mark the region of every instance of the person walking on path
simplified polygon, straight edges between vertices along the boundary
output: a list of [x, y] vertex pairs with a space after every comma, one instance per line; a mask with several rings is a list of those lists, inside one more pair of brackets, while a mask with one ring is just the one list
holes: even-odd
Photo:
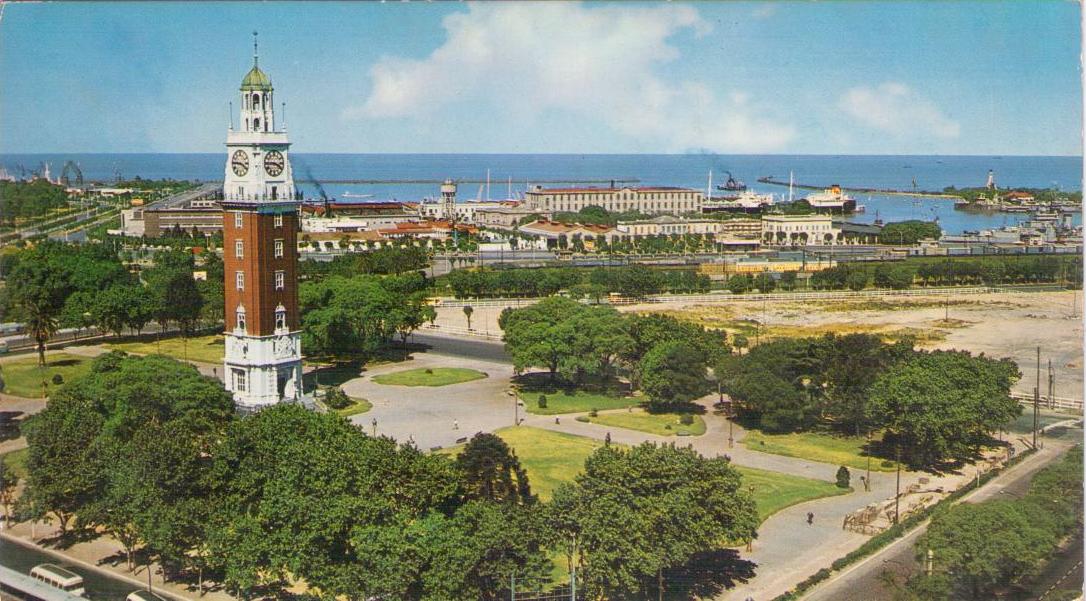
[[808, 525], [813, 525], [813, 522], [814, 516], [813, 512], [808, 512], [807, 515], [807, 521]]

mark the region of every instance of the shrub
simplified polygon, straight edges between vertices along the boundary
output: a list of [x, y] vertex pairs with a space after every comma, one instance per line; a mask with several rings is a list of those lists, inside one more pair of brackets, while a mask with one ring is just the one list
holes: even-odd
[[679, 423], [683, 425], [689, 426], [694, 423], [694, 419], [693, 415], [689, 414], [682, 414], [679, 419]]
[[61, 374], [58, 373], [53, 375], [51, 380], [53, 385], [60, 385], [64, 383], [64, 380]]
[[583, 416], [577, 416], [575, 419], [576, 421], [584, 423], [589, 423], [590, 421], [589, 417], [585, 416], [581, 415]]
[[840, 466], [836, 473], [836, 486], [840, 488], [846, 489], [850, 487], [850, 472], [846, 466]]
[[547, 398], [545, 394], [540, 394], [537, 402], [539, 409], [543, 409], [547, 408]]
[[592, 408], [589, 413], [590, 418], [591, 417], [598, 417], [598, 411], [596, 408]]
[[426, 367], [425, 372], [427, 375], [431, 375], [433, 374], [433, 370], [431, 368], [427, 368]]
[[352, 399], [347, 395], [338, 387], [332, 387], [326, 391], [324, 399], [324, 404], [331, 409], [343, 409], [349, 406], [353, 403]]

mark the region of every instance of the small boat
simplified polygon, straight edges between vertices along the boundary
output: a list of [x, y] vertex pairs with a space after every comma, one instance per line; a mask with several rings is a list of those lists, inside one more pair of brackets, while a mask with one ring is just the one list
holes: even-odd
[[731, 172], [725, 172], [728, 174], [728, 178], [725, 183], [726, 184], [716, 186], [718, 190], [731, 191], [743, 191], [747, 189], [746, 185], [743, 181], [737, 180], [732, 176]]

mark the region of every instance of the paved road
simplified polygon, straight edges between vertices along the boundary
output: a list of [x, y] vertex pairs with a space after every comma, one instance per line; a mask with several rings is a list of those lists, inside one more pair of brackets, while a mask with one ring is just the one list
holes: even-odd
[[467, 358], [490, 362], [500, 362], [507, 363], [511, 360], [502, 342], [464, 336], [460, 337], [447, 335], [416, 332], [411, 336], [410, 341], [419, 344], [424, 344], [431, 347], [430, 352]]
[[[900, 579], [918, 571], [921, 567], [915, 560], [915, 543], [928, 527], [925, 523], [878, 553], [857, 564], [836, 578], [802, 598], [806, 601], [889, 601], [893, 599], [893, 594], [880, 579], [882, 572], [889, 571]], [[1039, 470], [1059, 458], [1068, 447], [1068, 443], [1052, 443], [1011, 470], [985, 485], [977, 492], [967, 497], [963, 502], [976, 503], [995, 498], [1009, 498], [1020, 497], [1025, 493], [1034, 474]]]

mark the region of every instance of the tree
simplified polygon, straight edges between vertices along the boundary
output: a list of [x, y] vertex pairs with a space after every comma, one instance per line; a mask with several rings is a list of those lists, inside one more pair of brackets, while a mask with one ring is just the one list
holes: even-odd
[[65, 395], [62, 389], [52, 397], [44, 410], [26, 420], [22, 428], [28, 444], [26, 489], [22, 498], [29, 516], [37, 520], [52, 514], [56, 519], [62, 535], [66, 533], [72, 518], [79, 510], [94, 500], [99, 484], [99, 466], [95, 442], [104, 427], [105, 420], [89, 400]]
[[848, 489], [850, 486], [850, 480], [851, 476], [847, 466], [840, 466], [835, 475], [836, 486], [843, 489]]
[[742, 294], [750, 290], [753, 286], [753, 280], [750, 274], [738, 274], [730, 277], [726, 284], [729, 291], [734, 294]]
[[71, 292], [70, 280], [64, 269], [48, 256], [49, 248], [45, 246], [23, 252], [15, 266], [6, 276], [5, 295], [16, 317], [22, 321], [31, 337], [36, 341], [39, 366], [45, 366], [45, 344], [57, 331], [59, 318], [66, 299]]
[[947, 461], [963, 461], [972, 456], [979, 446], [990, 440], [990, 433], [1005, 427], [1021, 413], [1021, 407], [1010, 395], [1010, 388], [1020, 376], [1016, 365], [1010, 359], [996, 360], [962, 351], [936, 351], [917, 354], [892, 366], [875, 381], [870, 389], [869, 422], [882, 426], [900, 451], [904, 451], [909, 464], [914, 467], [932, 467]]
[[885, 288], [889, 288], [897, 290], [906, 289], [911, 286], [916, 273], [908, 266], [901, 264], [881, 264], [876, 267], [874, 274], [874, 283], [876, 287]]
[[853, 291], [859, 291], [864, 289], [868, 283], [868, 276], [865, 269], [860, 268], [848, 270], [845, 280], [846, 286]]
[[788, 271], [781, 273], [780, 283], [781, 289], [789, 291], [794, 290], [796, 286], [797, 276], [798, 275], [796, 271]]
[[521, 466], [515, 454], [503, 440], [494, 434], [486, 433], [477, 433], [468, 443], [456, 459], [456, 466], [460, 472], [465, 492], [463, 497], [467, 500], [482, 500], [501, 503], [530, 504], [534, 502], [526, 472]]
[[1035, 572], [1053, 549], [1058, 538], [1050, 517], [1043, 511], [1033, 506], [1009, 500], [998, 500], [975, 504], [958, 504], [934, 516], [926, 532], [916, 546], [918, 561], [926, 561], [928, 548], [932, 550], [934, 562], [941, 575], [946, 576], [953, 598], [974, 599], [992, 599], [995, 588], [1008, 585]]
[[468, 330], [471, 330], [471, 318], [474, 311], [473, 307], [469, 305], [465, 305], [463, 308], [463, 312], [466, 318], [467, 322], [467, 326]]
[[576, 537], [582, 568], [582, 580], [590, 598], [643, 598], [658, 588], [664, 588], [667, 571], [681, 568], [702, 552], [720, 549], [729, 541], [753, 540], [759, 519], [752, 498], [742, 485], [741, 477], [725, 458], [705, 458], [691, 449], [645, 443], [628, 450], [611, 445], [600, 447], [586, 460], [584, 471], [556, 492], [549, 521], [555, 525], [559, 539], [571, 542]]
[[5, 527], [10, 527], [11, 511], [16, 499], [15, 492], [19, 480], [16, 474], [8, 466], [5, 462], [0, 461], [0, 507], [2, 507], [4, 512], [4, 521]]
[[942, 232], [941, 228], [937, 222], [928, 222], [916, 220], [908, 220], [900, 222], [892, 222], [885, 225], [879, 234], [879, 240], [881, 244], [915, 245], [922, 239], [937, 239], [941, 237]]
[[768, 293], [773, 291], [776, 287], [776, 282], [770, 274], [763, 272], [758, 275], [754, 282], [755, 288], [761, 293]]
[[582, 359], [574, 355], [577, 333], [569, 318], [585, 309], [583, 305], [567, 298], [552, 297], [530, 306], [503, 313], [499, 325], [504, 331], [505, 346], [513, 361], [514, 369], [519, 373], [535, 365], [547, 368], [553, 381], [560, 370], [565, 374], [574, 374]]
[[705, 392], [707, 386], [705, 357], [698, 355], [690, 345], [679, 341], [663, 342], [652, 348], [641, 361], [639, 368], [641, 389], [649, 396], [650, 409], [663, 410], [669, 406], [685, 404], [691, 402]]

